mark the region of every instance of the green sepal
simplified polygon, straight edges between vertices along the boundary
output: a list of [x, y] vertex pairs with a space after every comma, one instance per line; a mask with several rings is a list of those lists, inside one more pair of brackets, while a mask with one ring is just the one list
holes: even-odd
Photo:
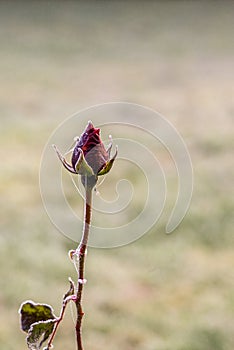
[[70, 172], [74, 174], [77, 174], [75, 170], [73, 168], [66, 160], [58, 149], [56, 145], [52, 144], [54, 145], [52, 145], [56, 152], [59, 159], [62, 163], [65, 168]]
[[84, 155], [82, 150], [80, 148], [80, 155], [78, 160], [76, 164], [76, 172], [81, 175], [89, 176], [93, 176], [94, 174], [94, 173], [91, 167], [90, 167], [85, 159]]
[[114, 156], [113, 157], [113, 158], [106, 162], [106, 163], [103, 168], [99, 171], [97, 175], [100, 176], [107, 174], [111, 169], [112, 167], [118, 152], [118, 150], [116, 146], [116, 151]]

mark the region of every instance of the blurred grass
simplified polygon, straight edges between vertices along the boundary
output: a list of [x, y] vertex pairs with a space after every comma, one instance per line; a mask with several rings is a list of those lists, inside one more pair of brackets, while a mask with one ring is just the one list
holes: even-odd
[[[107, 250], [90, 249], [87, 265], [88, 282], [84, 302], [85, 307], [84, 336], [87, 349], [99, 349], [190, 350], [232, 350], [234, 346], [234, 290], [233, 177], [233, 142], [234, 138], [233, 71], [234, 48], [232, 42], [234, 6], [232, 2], [211, 1], [123, 2], [119, 1], [79, 2], [2, 2], [0, 4], [0, 63], [1, 79], [0, 102], [0, 154], [1, 158], [0, 189], [1, 221], [0, 254], [1, 283], [0, 294], [0, 347], [5, 350], [25, 348], [24, 337], [19, 328], [17, 311], [21, 302], [26, 299], [51, 303], [58, 315], [61, 297], [67, 287], [66, 278], [75, 273], [67, 257], [68, 249], [74, 248], [74, 244], [58, 234], [45, 214], [39, 193], [38, 176], [41, 153], [51, 131], [66, 117], [84, 107], [107, 101], [120, 100], [142, 103], [158, 110], [170, 120], [181, 133], [189, 147], [195, 172], [194, 194], [189, 213], [175, 233], [167, 237], [163, 232], [171, 204], [167, 202], [167, 208], [157, 228], [140, 240], [121, 249]], [[69, 311], [55, 343], [57, 349], [75, 349], [72, 318]], [[173, 178], [169, 184], [169, 192], [176, 192]]]

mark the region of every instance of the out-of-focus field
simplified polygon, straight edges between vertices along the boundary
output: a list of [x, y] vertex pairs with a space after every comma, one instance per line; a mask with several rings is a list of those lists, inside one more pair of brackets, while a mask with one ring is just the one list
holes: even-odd
[[[233, 34], [234, 2], [210, 1], [121, 2], [117, 1], [79, 2], [13, 2], [1, 1], [0, 6], [0, 170], [0, 218], [1, 224], [0, 247], [0, 348], [5, 350], [26, 349], [24, 334], [20, 331], [17, 311], [21, 302], [26, 299], [52, 304], [58, 315], [61, 298], [67, 287], [67, 277], [76, 275], [66, 253], [75, 245], [57, 232], [45, 213], [40, 196], [38, 178], [41, 154], [48, 137], [55, 127], [68, 116], [80, 109], [98, 103], [113, 101], [131, 101], [151, 107], [163, 114], [180, 131], [191, 153], [195, 176], [194, 193], [189, 213], [175, 232], [171, 236], [164, 235], [164, 227], [170, 212], [165, 212], [157, 227], [142, 239], [123, 248], [108, 250], [89, 249], [87, 266], [88, 283], [85, 288], [84, 304], [86, 315], [84, 321], [84, 341], [87, 349], [162, 350], [230, 350], [234, 349], [234, 257], [233, 206], [234, 87], [234, 57]], [[55, 341], [55, 349], [75, 349], [72, 317], [68, 309], [65, 324], [61, 326]]]

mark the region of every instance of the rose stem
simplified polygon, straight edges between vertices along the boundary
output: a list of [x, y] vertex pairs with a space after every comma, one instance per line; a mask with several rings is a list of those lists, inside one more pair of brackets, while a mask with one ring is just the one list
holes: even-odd
[[92, 188], [85, 186], [85, 194], [84, 217], [84, 221], [82, 238], [78, 248], [79, 267], [78, 270], [78, 280], [76, 300], [77, 317], [76, 326], [76, 330], [77, 350], [83, 350], [82, 341], [82, 336], [81, 327], [82, 319], [84, 314], [82, 308], [81, 303], [83, 288], [85, 280], [84, 279], [84, 275], [85, 259], [88, 240], [90, 226], [91, 216]]
[[46, 348], [44, 349], [48, 350], [52, 347], [52, 343], [58, 328], [60, 323], [63, 319], [65, 311], [67, 304], [71, 300], [71, 296], [70, 296], [63, 300], [62, 308], [60, 312], [60, 315], [56, 320], [55, 326], [51, 335], [50, 339]]

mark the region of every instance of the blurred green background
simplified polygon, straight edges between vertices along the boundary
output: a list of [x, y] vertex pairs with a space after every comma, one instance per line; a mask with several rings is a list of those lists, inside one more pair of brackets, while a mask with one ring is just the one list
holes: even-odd
[[[89, 249], [87, 271], [88, 284], [85, 289], [84, 306], [86, 314], [84, 321], [84, 341], [87, 349], [164, 350], [232, 350], [234, 346], [234, 279], [233, 186], [234, 106], [233, 102], [234, 60], [233, 31], [234, 5], [233, 1], [89, 1], [85, 2], [53, 1], [1, 1], [0, 6], [0, 150], [1, 157], [0, 188], [1, 221], [0, 252], [1, 285], [0, 290], [0, 348], [5, 350], [26, 349], [25, 336], [19, 329], [18, 307], [26, 299], [52, 304], [58, 315], [62, 296], [67, 288], [67, 276], [75, 277], [74, 269], [67, 256], [68, 249], [74, 248], [74, 244], [57, 232], [45, 213], [40, 196], [38, 180], [41, 154], [47, 139], [56, 126], [72, 113], [96, 103], [115, 101], [128, 101], [146, 105], [160, 112], [179, 130], [188, 146], [193, 162], [195, 179], [194, 194], [189, 212], [177, 230], [170, 236], [163, 234], [169, 211], [164, 213], [157, 227], [141, 239], [123, 248], [109, 250]], [[55, 349], [75, 349], [72, 315], [68, 309], [65, 322], [61, 327], [55, 341]]]

